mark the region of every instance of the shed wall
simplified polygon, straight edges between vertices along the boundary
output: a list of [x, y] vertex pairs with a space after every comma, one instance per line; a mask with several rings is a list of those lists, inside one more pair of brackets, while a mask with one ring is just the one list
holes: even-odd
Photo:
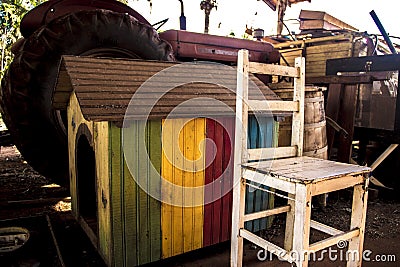
[[[97, 247], [109, 266], [132, 266], [144, 264], [229, 240], [231, 228], [232, 194], [232, 163], [231, 156], [233, 152], [231, 146], [234, 142], [234, 118], [221, 118], [222, 125], [212, 119], [198, 118], [187, 122], [183, 119], [174, 119], [162, 122], [161, 120], [143, 121], [133, 121], [128, 128], [123, 129], [110, 122], [89, 122], [84, 120], [79, 109], [79, 104], [75, 98], [71, 100], [73, 108], [69, 108], [69, 123], [87, 124], [93, 138], [96, 160], [98, 223], [99, 227]], [[194, 195], [184, 200], [191, 202], [196, 198], [208, 204], [192, 207], [179, 207], [160, 202], [149, 195], [138, 185], [137, 181], [148, 181], [150, 187], [161, 188], [159, 173], [165, 180], [187, 187], [201, 186], [222, 178], [222, 183], [214, 183], [210, 192], [202, 191], [200, 195]], [[277, 134], [276, 124], [272, 118], [266, 118], [258, 124], [253, 121], [249, 124], [250, 130], [249, 143], [251, 147], [275, 146]], [[272, 200], [266, 193], [256, 191], [251, 193], [247, 209], [256, 211], [270, 205]], [[77, 189], [73, 179], [75, 171], [71, 169], [71, 187], [74, 214], [79, 218], [79, 212], [76, 200]], [[267, 228], [267, 221], [259, 221], [247, 226], [250, 230], [256, 231]], [[128, 148], [133, 154], [133, 161], [128, 169], [124, 153]], [[229, 191], [223, 197], [209, 203], [209, 198], [220, 191]], [[75, 138], [71, 138], [70, 150], [71, 164], [74, 160], [74, 146]], [[122, 133], [129, 133], [128, 141], [123, 144]], [[75, 136], [74, 128], [71, 126], [70, 135]], [[151, 165], [157, 170], [156, 174], [150, 171]], [[167, 149], [172, 149], [172, 154], [168, 156]], [[176, 192], [163, 192], [163, 194], [175, 194]], [[139, 146], [145, 139], [145, 146]], [[151, 163], [146, 159], [149, 154]], [[190, 162], [191, 166], [184, 165]], [[145, 128], [144, 132], [139, 130]]]

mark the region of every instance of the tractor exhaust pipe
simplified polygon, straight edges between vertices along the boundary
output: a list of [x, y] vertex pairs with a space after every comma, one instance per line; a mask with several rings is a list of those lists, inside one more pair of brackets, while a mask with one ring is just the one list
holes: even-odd
[[184, 14], [184, 7], [183, 0], [179, 0], [181, 4], [181, 9], [180, 24], [180, 30], [186, 30], [186, 18]]

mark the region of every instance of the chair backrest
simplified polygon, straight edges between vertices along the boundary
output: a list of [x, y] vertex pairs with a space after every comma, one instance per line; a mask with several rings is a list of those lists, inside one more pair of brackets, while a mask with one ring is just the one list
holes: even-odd
[[[249, 62], [249, 54], [247, 50], [240, 50], [238, 54], [238, 62], [236, 102], [236, 117], [235, 140], [235, 163], [239, 164], [255, 160], [266, 160], [299, 156], [302, 156], [303, 148], [304, 120], [305, 77], [305, 59], [300, 57], [295, 59], [295, 66], [291, 67], [278, 65]], [[292, 127], [291, 146], [286, 147], [266, 148], [248, 149], [247, 144], [248, 132], [248, 115], [249, 111], [259, 114], [262, 113], [292, 112]], [[262, 100], [249, 100], [249, 73], [283, 76], [294, 78], [293, 101], [281, 100], [274, 101]]]

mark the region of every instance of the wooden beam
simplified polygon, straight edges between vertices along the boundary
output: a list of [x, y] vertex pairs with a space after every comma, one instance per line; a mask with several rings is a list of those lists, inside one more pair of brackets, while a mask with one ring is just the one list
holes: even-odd
[[53, 243], [56, 249], [56, 251], [60, 266], [63, 267], [65, 267], [66, 266], [63, 259], [60, 248], [57, 241], [52, 225], [49, 215], [45, 214], [47, 215], [45, 216], [47, 221], [48, 227], [50, 231], [52, 237]]
[[[325, 12], [321, 11], [302, 10], [300, 13], [299, 17], [302, 23], [303, 22], [311, 22], [320, 21], [329, 23], [331, 25], [336, 27], [336, 29], [344, 29], [354, 31], [359, 31], [356, 28], [340, 20]], [[330, 30], [330, 28], [329, 28], [325, 28], [323, 29]], [[301, 31], [302, 30], [304, 29], [300, 27]]]
[[249, 65], [249, 72], [259, 74], [265, 74], [290, 77], [295, 77], [295, 78], [299, 77], [299, 69], [295, 67], [290, 67], [286, 66], [269, 64], [254, 62], [250, 62]]
[[257, 219], [263, 218], [274, 215], [290, 211], [290, 205], [286, 205], [286, 206], [276, 208], [268, 210], [247, 214], [244, 216], [244, 220], [245, 222]]
[[369, 179], [371, 183], [379, 187], [385, 188], [391, 190], [392, 190], [394, 189], [386, 186], [376, 178], [374, 176], [370, 176]]
[[310, 245], [308, 251], [312, 253], [319, 251], [323, 249], [331, 246], [336, 245], [341, 241], [343, 241], [351, 239], [358, 236], [360, 234], [360, 230], [361, 229], [357, 228], [347, 232], [333, 236], [324, 240], [319, 241]]
[[248, 100], [249, 107], [251, 111], [256, 112], [272, 112], [276, 111], [287, 112], [298, 112], [299, 110], [299, 102], [297, 101], [278, 101], [280, 100], [275, 101], [255, 100]]
[[305, 44], [314, 43], [325, 42], [329, 41], [344, 40], [348, 40], [352, 39], [352, 35], [350, 34], [342, 34], [344, 35], [339, 35], [327, 37], [315, 38], [303, 40], [295, 41], [291, 42], [287, 42], [276, 44], [274, 44], [274, 47], [278, 49], [279, 48], [291, 47], [293, 46]]
[[277, 159], [287, 157], [292, 157], [296, 156], [297, 152], [297, 148], [296, 146], [293, 146], [289, 147], [282, 147], [270, 148], [266, 148], [248, 149], [248, 156], [250, 161], [253, 160], [258, 160]]
[[341, 162], [348, 163], [350, 159], [351, 155], [352, 145], [354, 130], [354, 125], [356, 110], [357, 99], [358, 85], [345, 85], [342, 92], [341, 97], [342, 95], [341, 105], [339, 111], [339, 118], [337, 122], [345, 129], [349, 136], [339, 135], [338, 161]]
[[389, 155], [400, 145], [396, 144], [392, 144], [377, 158], [379, 159], [375, 160], [370, 167], [372, 172], [373, 171], [389, 156]]
[[354, 186], [358, 184], [363, 184], [364, 182], [364, 177], [361, 173], [360, 175], [353, 176], [341, 177], [340, 182], [336, 179], [325, 180], [315, 183], [312, 184], [312, 190], [311, 188], [312, 194], [313, 196], [331, 192], [347, 188]]
[[292, 250], [298, 252], [300, 257], [296, 257], [296, 266], [307, 267], [308, 259], [303, 257], [309, 248], [310, 227], [311, 211], [311, 201], [312, 197], [310, 188], [308, 185], [300, 184], [296, 184], [295, 201], [294, 221], [293, 226], [293, 234], [292, 238], [293, 242], [292, 246]]
[[277, 178], [267, 174], [262, 174], [253, 170], [245, 169], [243, 172], [243, 178], [256, 183], [265, 185], [282, 191], [287, 192], [290, 194], [294, 194], [295, 192], [296, 184], [291, 182], [288, 182], [284, 180]]
[[235, 141], [233, 177], [232, 223], [231, 238], [231, 250], [230, 265], [234, 267], [241, 267], [243, 259], [243, 238], [240, 237], [239, 229], [244, 228], [245, 199], [246, 187], [244, 180], [242, 178], [242, 163], [248, 161], [247, 144], [248, 110], [247, 104], [248, 96], [249, 59], [249, 54], [248, 50], [240, 50], [238, 53], [238, 61], [236, 103]]
[[332, 227], [321, 223], [313, 220], [311, 220], [310, 224], [311, 228], [315, 229], [322, 232], [333, 236], [343, 234], [344, 232], [340, 230], [336, 229]]
[[[338, 122], [339, 114], [339, 110], [342, 91], [343, 85], [341, 84], [331, 84], [329, 85], [328, 94], [326, 108], [326, 116], [332, 119], [333, 121]], [[334, 143], [335, 136], [335, 132], [334, 128], [330, 127], [327, 127], [326, 132], [327, 130], [328, 152], [328, 157], [330, 154], [330, 152]]]
[[272, 243], [267, 241], [248, 231], [243, 229], [240, 229], [240, 236], [246, 239], [260, 247], [276, 255], [282, 259], [287, 261], [291, 264], [293, 262], [289, 252], [282, 248]]
[[69, 203], [71, 202], [71, 197], [59, 197], [57, 198], [45, 198], [28, 200], [24, 200], [8, 201], [0, 202], [0, 207], [2, 206], [6, 206], [13, 205], [11, 206], [34, 205], [44, 205], [55, 204], [60, 201], [66, 202]]
[[294, 112], [292, 116], [292, 128], [291, 145], [297, 147], [297, 156], [301, 157], [303, 152], [304, 132], [304, 127], [305, 105], [305, 57], [300, 57], [295, 59], [295, 67], [299, 69], [299, 76], [294, 79], [293, 101], [297, 101], [299, 104], [299, 108], [298, 112]]
[[306, 82], [310, 84], [368, 84], [373, 82], [374, 81], [388, 80], [388, 73], [386, 72], [380, 72], [378, 73], [360, 74], [356, 74], [348, 76], [342, 76], [344, 75], [338, 76], [339, 75], [330, 76], [310, 77], [306, 77]]
[[[359, 255], [361, 255], [363, 250], [364, 238], [366, 218], [368, 191], [367, 189], [370, 181], [366, 178], [365, 184], [358, 185], [354, 187], [353, 196], [352, 208], [350, 229], [355, 229], [355, 228], [359, 229], [359, 234], [354, 238], [349, 241], [348, 248], [349, 251], [358, 251]], [[347, 261], [347, 267], [357, 267], [361, 266], [362, 261], [362, 257], [358, 257], [358, 260]]]
[[292, 251], [293, 247], [294, 224], [295, 214], [296, 204], [295, 199], [294, 201], [295, 195], [293, 194], [288, 194], [289, 199], [288, 199], [287, 203], [291, 208], [289, 212], [287, 212], [286, 217], [285, 231], [284, 244], [284, 249], [287, 251]]
[[394, 55], [369, 56], [365, 57], [355, 57], [335, 59], [328, 59], [326, 65], [326, 75], [335, 75], [339, 72], [368, 72], [391, 71], [398, 71], [400, 64], [400, 57], [399, 53]]

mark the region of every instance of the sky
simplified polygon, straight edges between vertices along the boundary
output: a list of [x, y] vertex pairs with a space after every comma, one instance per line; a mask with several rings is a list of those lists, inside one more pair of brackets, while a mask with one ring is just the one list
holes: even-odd
[[[286, 23], [289, 27], [291, 31], [298, 33], [299, 29], [298, 17], [301, 10], [309, 10], [324, 11], [333, 16], [357, 28], [362, 32], [375, 33], [379, 32], [369, 13], [372, 9], [376, 12], [387, 32], [391, 35], [400, 36], [400, 15], [398, 7], [400, 3], [396, 5], [397, 1], [387, 0], [311, 0], [311, 3], [307, 2], [303, 2], [293, 5], [287, 9], [285, 17]], [[210, 18], [210, 34], [221, 35], [227, 35], [233, 31], [236, 37], [242, 36], [246, 26], [264, 29], [266, 35], [272, 35], [276, 34], [276, 27], [277, 13], [271, 10], [263, 1], [253, 0], [217, 0], [218, 6], [217, 10], [212, 10]], [[170, 20], [159, 30], [175, 29], [179, 29], [180, 3], [178, 0], [152, 0], [152, 6], [151, 10], [148, 0], [129, 0], [129, 5], [144, 16], [152, 24], [167, 18]], [[203, 32], [204, 28], [204, 13], [200, 8], [200, 0], [183, 0], [185, 9], [185, 14], [187, 21], [187, 31]]]

